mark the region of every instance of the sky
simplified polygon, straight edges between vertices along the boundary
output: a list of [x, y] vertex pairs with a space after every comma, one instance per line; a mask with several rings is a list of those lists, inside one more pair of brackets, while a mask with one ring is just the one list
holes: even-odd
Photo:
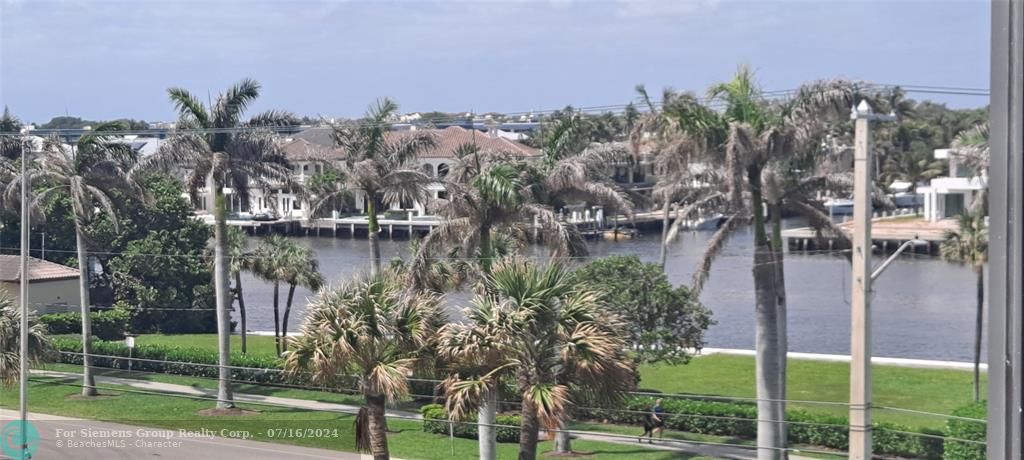
[[[246, 76], [262, 83], [261, 99], [249, 110], [281, 109], [308, 116], [359, 116], [376, 97], [393, 97], [404, 111], [509, 112], [623, 104], [635, 99], [634, 85], [642, 83], [655, 92], [666, 86], [703, 94], [709, 85], [728, 79], [741, 64], [751, 66], [764, 90], [791, 89], [813, 79], [838, 77], [891, 84], [988, 88], [990, 7], [986, 0], [737, 1], [725, 0], [403, 0], [244, 1], [229, 0], [0, 0], [0, 100], [24, 121], [43, 122], [64, 113], [88, 119], [134, 118], [155, 121], [175, 119], [165, 89], [179, 85], [206, 99]], [[985, 97], [916, 95], [910, 97], [936, 99], [957, 107], [983, 106]]]

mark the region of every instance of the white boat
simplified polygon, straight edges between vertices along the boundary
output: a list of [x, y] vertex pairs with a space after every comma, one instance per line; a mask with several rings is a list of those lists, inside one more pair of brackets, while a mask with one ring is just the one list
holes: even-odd
[[715, 213], [693, 219], [687, 220], [682, 223], [681, 227], [686, 230], [696, 230], [700, 231], [705, 230], [718, 230], [725, 216], [719, 213]]
[[828, 211], [830, 215], [853, 215], [853, 200], [842, 198], [833, 198], [824, 202], [823, 204]]

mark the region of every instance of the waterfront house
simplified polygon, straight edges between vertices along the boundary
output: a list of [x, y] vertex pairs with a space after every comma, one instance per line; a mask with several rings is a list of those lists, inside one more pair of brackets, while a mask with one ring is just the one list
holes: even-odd
[[978, 177], [973, 176], [972, 172], [958, 161], [957, 155], [953, 154], [951, 149], [935, 149], [934, 154], [935, 159], [947, 161], [949, 166], [949, 176], [931, 179], [929, 186], [917, 187], [917, 192], [924, 196], [924, 216], [928, 221], [935, 222], [960, 215], [973, 206], [975, 200], [980, 199], [983, 191], [987, 185], [987, 176]]

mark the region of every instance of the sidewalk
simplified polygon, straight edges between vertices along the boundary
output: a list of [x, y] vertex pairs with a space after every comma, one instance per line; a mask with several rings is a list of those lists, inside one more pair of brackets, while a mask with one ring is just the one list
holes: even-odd
[[[723, 459], [740, 460], [752, 460], [757, 458], [755, 449], [751, 448], [695, 443], [668, 439], [657, 441], [653, 444], [639, 444], [637, 440], [619, 435], [589, 431], [573, 431], [573, 437], [577, 439], [641, 446], [645, 448], [689, 453]], [[180, 394], [216, 398], [217, 394], [216, 389], [199, 388], [191, 386], [148, 381], [135, 379], [97, 375], [95, 378], [98, 385], [108, 384], [129, 387], [137, 390]], [[267, 404], [313, 410], [338, 412], [355, 414], [359, 411], [359, 406], [309, 400], [238, 393], [234, 393], [235, 401], [241, 403]], [[64, 372], [40, 370], [33, 370], [31, 375], [57, 378], [80, 377], [80, 374]], [[419, 413], [396, 410], [387, 410], [387, 416], [411, 419], [423, 419]], [[789, 458], [795, 460], [810, 459], [791, 454]]]

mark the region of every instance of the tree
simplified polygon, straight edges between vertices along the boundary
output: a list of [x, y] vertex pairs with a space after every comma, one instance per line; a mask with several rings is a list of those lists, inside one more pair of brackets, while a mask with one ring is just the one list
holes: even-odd
[[[576, 284], [567, 269], [555, 262], [543, 268], [515, 257], [499, 260], [485, 282], [489, 288], [474, 299], [469, 323], [450, 323], [443, 328], [441, 350], [446, 355], [471, 359], [482, 354], [502, 363], [485, 374], [450, 378], [444, 384], [449, 414], [456, 421], [475, 410], [504, 376], [514, 378], [522, 399], [519, 459], [535, 460], [539, 429], [543, 426], [565, 432], [572, 404], [586, 401], [613, 403], [633, 386], [635, 376], [624, 351], [625, 343], [620, 332], [621, 320], [601, 307], [600, 293]], [[566, 437], [560, 439], [556, 451], [567, 452], [571, 450]]]
[[248, 239], [245, 233], [239, 228], [233, 227], [228, 229], [228, 252], [230, 259], [230, 272], [234, 281], [233, 293], [239, 307], [240, 348], [242, 354], [246, 354], [247, 350], [247, 313], [246, 313], [241, 275], [243, 271], [254, 271], [252, 258], [252, 254], [247, 253], [247, 247]]
[[[438, 306], [439, 298], [433, 294], [408, 291], [404, 278], [388, 269], [366, 278], [354, 280], [342, 286], [320, 291], [310, 304], [299, 336], [291, 338], [294, 348], [285, 354], [284, 367], [291, 374], [309, 373], [315, 383], [328, 386], [344, 384], [347, 376], [355, 373], [368, 410], [361, 409], [357, 422], [357, 446], [364, 451], [369, 450], [375, 459], [389, 459], [386, 433], [385, 406], [407, 396], [409, 392], [409, 378], [421, 357], [434, 345], [438, 326], [446, 321]], [[358, 433], [368, 433], [368, 440], [359, 438]]]
[[[10, 386], [20, 378], [20, 333], [21, 311], [6, 294], [0, 293], [0, 383], [4, 386]], [[37, 321], [30, 313], [28, 320], [29, 325], [28, 336], [28, 358], [33, 363], [41, 361], [52, 348], [45, 332], [45, 325]]]
[[980, 181], [983, 187], [979, 198], [973, 201], [970, 211], [987, 215], [988, 189], [987, 181], [990, 162], [989, 137], [989, 127], [987, 123], [981, 123], [959, 133], [954, 137], [951, 145], [954, 158], [970, 171], [973, 177]]
[[248, 205], [251, 188], [285, 188], [301, 194], [302, 188], [293, 181], [286, 158], [280, 151], [271, 131], [264, 128], [295, 125], [296, 119], [290, 113], [272, 110], [255, 115], [246, 122], [241, 121], [244, 111], [259, 95], [260, 85], [252, 79], [244, 79], [218, 96], [213, 106], [208, 108], [196, 97], [183, 88], [169, 88], [168, 95], [179, 115], [178, 130], [169, 137], [158, 153], [143, 161], [140, 167], [187, 168], [186, 186], [193, 200], [198, 201], [200, 190], [206, 189], [208, 181], [214, 198], [214, 278], [218, 332], [219, 371], [218, 408], [234, 408], [230, 385], [230, 265], [227, 232], [227, 205], [223, 192], [229, 185], [244, 205]]
[[908, 182], [915, 186], [944, 174], [945, 163], [933, 159], [931, 151], [916, 150], [896, 155], [891, 155], [886, 159], [881, 177], [883, 183], [890, 184], [894, 181], [901, 180]]
[[333, 137], [336, 144], [344, 151], [346, 169], [344, 173], [345, 186], [325, 190], [310, 204], [314, 214], [327, 205], [349, 196], [352, 190], [361, 190], [365, 197], [365, 208], [368, 220], [368, 236], [371, 259], [371, 273], [380, 272], [379, 228], [377, 212], [379, 203], [390, 205], [410, 200], [423, 202], [427, 197], [426, 188], [433, 180], [421, 171], [416, 164], [417, 155], [435, 145], [435, 138], [427, 132], [415, 131], [400, 135], [389, 135], [389, 124], [398, 112], [398, 105], [390, 99], [383, 98], [370, 107], [362, 121], [333, 126]]
[[601, 292], [603, 301], [609, 309], [622, 317], [628, 334], [632, 357], [639, 362], [647, 363], [662, 362], [672, 363], [687, 362], [692, 351], [698, 351], [704, 346], [704, 333], [712, 323], [711, 314], [685, 286], [673, 287], [658, 265], [641, 262], [638, 257], [613, 255], [595, 260], [575, 270], [572, 277], [575, 281]]
[[[77, 253], [77, 263], [80, 274], [79, 291], [82, 322], [83, 396], [95, 396], [96, 390], [91, 364], [91, 321], [89, 313], [91, 305], [89, 283], [90, 277], [87, 229], [98, 215], [103, 215], [117, 228], [118, 217], [112, 194], [114, 189], [129, 190], [138, 196], [144, 196], [144, 192], [129, 173], [135, 162], [134, 151], [126, 145], [110, 141], [109, 134], [117, 130], [117, 126], [101, 125], [79, 139], [74, 147], [67, 146], [55, 138], [48, 139], [44, 144], [40, 157], [36, 159], [33, 169], [26, 171], [25, 176], [20, 178], [33, 186], [44, 187], [33, 198], [35, 208], [58, 194], [66, 194], [69, 198], [74, 224]], [[14, 193], [13, 181], [8, 189], [9, 195]]]
[[681, 94], [667, 88], [663, 91], [661, 108], [652, 101], [643, 85], [638, 85], [636, 89], [649, 109], [633, 126], [630, 138], [633, 154], [640, 158], [643, 150], [653, 159], [657, 180], [653, 193], [654, 198], [661, 201], [663, 214], [660, 262], [663, 271], [667, 260], [672, 203], [687, 202], [686, 212], [676, 215], [678, 223], [704, 207], [725, 198], [718, 190], [707, 185], [715, 180], [711, 171], [698, 173], [691, 164], [722, 143], [726, 129], [724, 119], [704, 105], [692, 94]]
[[[287, 336], [287, 325], [296, 287], [300, 285], [317, 291], [323, 284], [323, 278], [318, 269], [318, 263], [312, 250], [301, 246], [289, 239], [276, 235], [272, 235], [262, 240], [260, 244], [250, 256], [252, 271], [265, 280], [273, 284], [273, 301], [275, 332], [275, 343], [279, 356], [286, 348], [283, 338]], [[279, 312], [280, 286], [283, 282], [289, 286], [283, 320]]]
[[944, 241], [940, 248], [940, 254], [945, 260], [969, 266], [976, 274], [976, 307], [975, 324], [973, 398], [977, 402], [980, 398], [980, 367], [983, 320], [984, 290], [984, 267], [987, 260], [987, 230], [983, 214], [964, 214], [958, 217], [958, 225], [956, 230], [948, 231]]
[[2, 117], [0, 117], [0, 156], [9, 160], [15, 160], [20, 158], [25, 140], [20, 134], [23, 125], [20, 119], [10, 113], [9, 108], [5, 105]]
[[[695, 272], [692, 287], [696, 294], [701, 291], [710, 271], [712, 262], [741, 223], [752, 222], [754, 234], [753, 274], [756, 294], [756, 371], [758, 415], [758, 455], [762, 460], [784, 457], [786, 441], [785, 417], [786, 355], [787, 351], [785, 283], [781, 234], [781, 214], [786, 204], [815, 218], [812, 223], [829, 225], [828, 219], [821, 220], [817, 210], [784, 201], [781, 172], [786, 170], [785, 165], [799, 153], [814, 160], [825, 132], [826, 122], [848, 112], [858, 93], [856, 86], [846, 81], [821, 81], [803, 85], [792, 99], [783, 103], [771, 103], [763, 98], [749, 69], [742, 67], [731, 81], [713, 86], [709, 91], [709, 99], [724, 101], [728, 131], [722, 168], [725, 178], [728, 215], [719, 229], [709, 242]], [[828, 183], [831, 176], [808, 179], [802, 191], [813, 184]], [[765, 209], [772, 232], [766, 232]]]

